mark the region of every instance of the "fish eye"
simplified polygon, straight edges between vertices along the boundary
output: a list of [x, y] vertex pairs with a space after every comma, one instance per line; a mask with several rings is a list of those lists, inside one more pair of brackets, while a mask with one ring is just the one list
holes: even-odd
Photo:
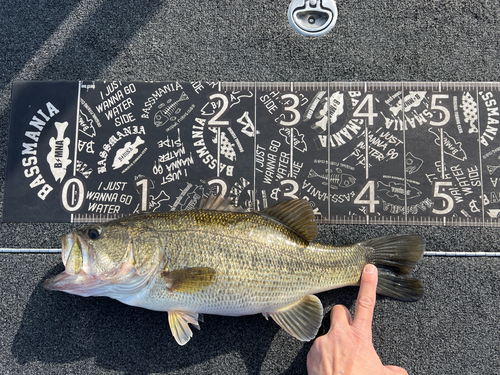
[[100, 230], [97, 228], [90, 228], [88, 231], [88, 235], [89, 239], [93, 240], [97, 240], [99, 238], [100, 234]]

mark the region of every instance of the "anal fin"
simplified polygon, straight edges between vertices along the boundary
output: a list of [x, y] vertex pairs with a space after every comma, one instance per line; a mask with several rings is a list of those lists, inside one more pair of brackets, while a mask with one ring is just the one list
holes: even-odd
[[169, 325], [172, 333], [175, 339], [179, 345], [183, 346], [190, 340], [193, 335], [191, 329], [188, 324], [192, 324], [194, 326], [198, 329], [200, 329], [198, 321], [198, 313], [194, 313], [178, 311], [168, 311], [168, 315]]
[[323, 314], [323, 308], [320, 299], [313, 295], [308, 295], [297, 303], [275, 312], [265, 313], [264, 315], [267, 319], [267, 315], [271, 316], [276, 323], [291, 335], [301, 341], [310, 341], [314, 339], [321, 325]]

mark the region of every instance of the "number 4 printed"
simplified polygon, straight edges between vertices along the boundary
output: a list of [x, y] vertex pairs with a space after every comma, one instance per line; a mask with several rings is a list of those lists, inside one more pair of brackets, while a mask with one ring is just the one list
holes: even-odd
[[[368, 118], [368, 125], [370, 126], [374, 125], [374, 118], [379, 116], [378, 115], [378, 114], [374, 112], [374, 99], [373, 94], [369, 93], [364, 98], [359, 104], [356, 108], [353, 113], [353, 117], [363, 117]], [[366, 112], [361, 112], [361, 110], [366, 107]]]
[[376, 206], [380, 205], [380, 200], [376, 199], [377, 197], [376, 189], [377, 183], [375, 179], [369, 179], [359, 193], [356, 196], [353, 202], [355, 205], [368, 206], [368, 214], [376, 214]]

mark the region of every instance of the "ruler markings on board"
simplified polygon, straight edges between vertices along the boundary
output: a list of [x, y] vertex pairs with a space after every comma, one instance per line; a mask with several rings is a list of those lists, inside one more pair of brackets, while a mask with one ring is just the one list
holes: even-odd
[[285, 199], [300, 197], [310, 200], [317, 221], [335, 224], [367, 224], [499, 227], [500, 223], [500, 88], [498, 83], [372, 82], [330, 82], [294, 83], [272, 82], [23, 82], [13, 83], [12, 116], [4, 207], [4, 221], [25, 222], [102, 222], [138, 212], [178, 211], [195, 208], [202, 195], [223, 192], [245, 208], [261, 209]]

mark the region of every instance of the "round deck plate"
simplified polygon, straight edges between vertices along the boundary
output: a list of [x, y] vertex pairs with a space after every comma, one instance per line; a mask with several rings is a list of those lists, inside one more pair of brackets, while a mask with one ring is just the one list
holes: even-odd
[[289, 22], [296, 31], [304, 36], [315, 37], [323, 35], [329, 32], [334, 26], [336, 22], [338, 14], [336, 4], [334, 0], [293, 0], [289, 6], [288, 15]]

